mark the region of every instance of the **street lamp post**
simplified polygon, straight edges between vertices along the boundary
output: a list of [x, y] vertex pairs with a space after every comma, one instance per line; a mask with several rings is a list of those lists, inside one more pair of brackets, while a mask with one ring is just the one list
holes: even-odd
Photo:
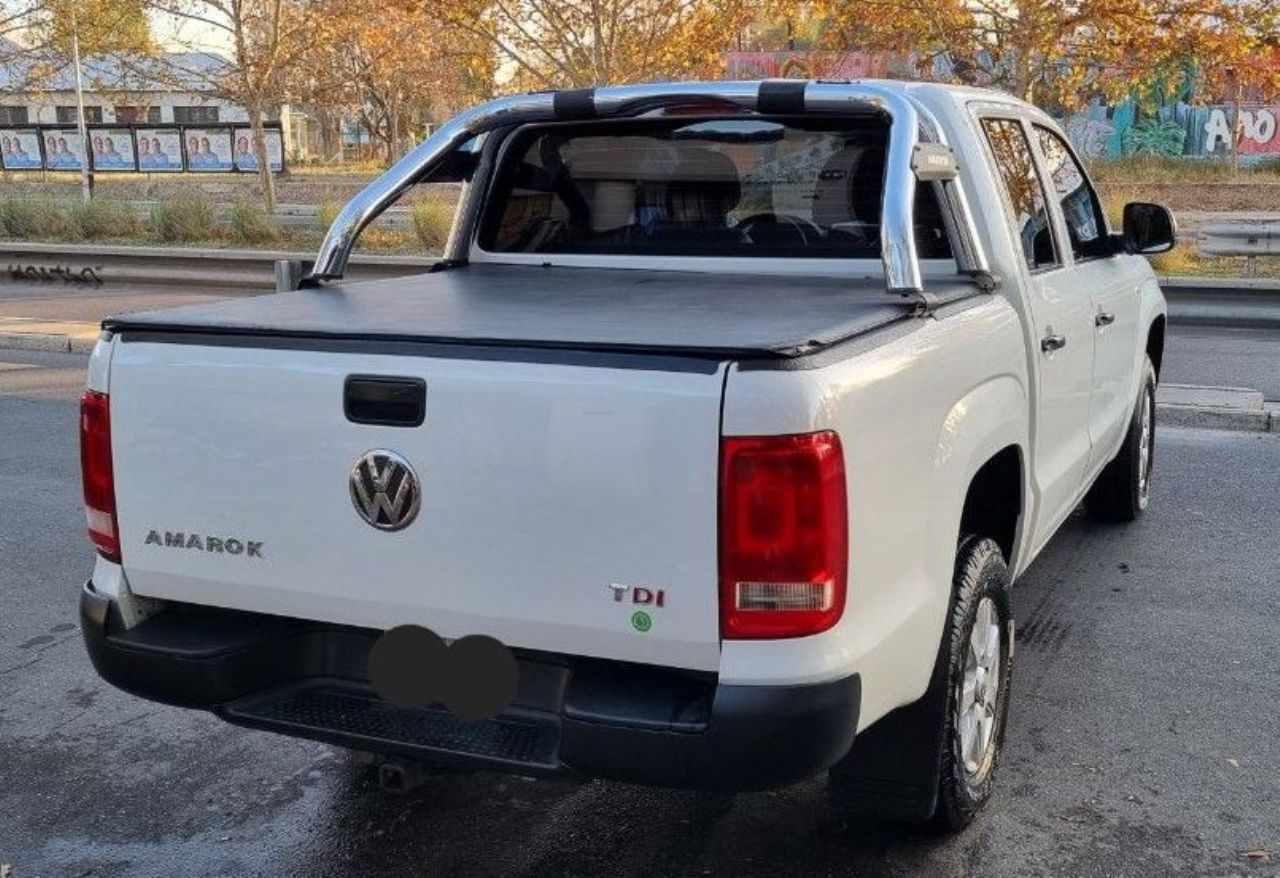
[[76, 88], [78, 130], [81, 142], [81, 153], [80, 170], [82, 197], [85, 203], [91, 202], [93, 181], [90, 171], [90, 147], [86, 124], [81, 62], [78, 37], [78, 24], [76, 18], [75, 5], [71, 3], [71, 29], [73, 60]]

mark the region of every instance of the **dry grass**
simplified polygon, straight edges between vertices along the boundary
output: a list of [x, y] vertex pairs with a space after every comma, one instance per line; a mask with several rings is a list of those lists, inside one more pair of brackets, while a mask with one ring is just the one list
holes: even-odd
[[72, 229], [83, 240], [96, 241], [135, 237], [142, 233], [144, 225], [136, 210], [129, 204], [108, 199], [96, 198], [87, 203], [74, 203], [67, 210]]
[[1148, 260], [1157, 274], [1177, 276], [1197, 274], [1199, 266], [1202, 261], [1191, 244], [1183, 242], [1178, 244], [1174, 249], [1165, 253], [1149, 256]]
[[1099, 183], [1119, 185], [1189, 183], [1263, 183], [1280, 184], [1280, 161], [1271, 160], [1235, 167], [1230, 160], [1170, 158], [1143, 156], [1134, 156], [1116, 159], [1096, 160], [1089, 163], [1090, 176]]
[[152, 210], [150, 224], [152, 234], [159, 241], [169, 243], [190, 243], [208, 240], [216, 236], [215, 212], [212, 202], [200, 191], [192, 190], [180, 196], [157, 203]]
[[456, 204], [434, 197], [430, 197], [412, 203], [410, 207], [414, 231], [419, 242], [428, 252], [437, 253], [442, 251], [452, 229]]
[[365, 229], [358, 240], [357, 245], [358, 250], [364, 252], [397, 253], [409, 252], [411, 241], [408, 235], [397, 230], [374, 225]]
[[385, 160], [366, 160], [338, 163], [320, 163], [292, 164], [289, 168], [289, 174], [301, 177], [317, 176], [324, 177], [342, 176], [371, 177], [378, 175], [387, 169], [388, 165]]
[[280, 224], [255, 203], [241, 201], [232, 206], [228, 219], [228, 230], [230, 238], [234, 243], [242, 245], [264, 245], [277, 243], [282, 237]]
[[[1184, 241], [1168, 252], [1147, 257], [1156, 273], [1163, 276], [1187, 276], [1237, 278], [1246, 276], [1248, 266], [1244, 257], [1201, 256], [1197, 252], [1193, 243]], [[1259, 278], [1280, 278], [1280, 257], [1266, 257], [1256, 259], [1253, 268]]]
[[322, 230], [327, 230], [332, 224], [343, 207], [343, 202], [333, 199], [326, 199], [319, 204], [317, 208], [317, 219]]
[[67, 239], [75, 236], [75, 228], [65, 205], [47, 200], [35, 201], [13, 198], [0, 200], [0, 232], [11, 238], [39, 240], [44, 239]]

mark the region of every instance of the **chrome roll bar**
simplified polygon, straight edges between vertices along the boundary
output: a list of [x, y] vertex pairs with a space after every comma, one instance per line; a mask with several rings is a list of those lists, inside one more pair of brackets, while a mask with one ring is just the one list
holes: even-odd
[[[888, 291], [907, 294], [924, 292], [914, 232], [914, 202], [917, 178], [915, 158], [920, 143], [946, 145], [936, 119], [903, 89], [880, 83], [767, 80], [634, 85], [556, 92], [531, 93], [495, 99], [454, 117], [355, 196], [336, 217], [319, 250], [309, 280], [318, 281], [341, 278], [360, 232], [411, 186], [431, 173], [449, 153], [478, 134], [511, 125], [628, 116], [679, 103], [710, 101], [734, 104], [746, 111], [779, 114], [814, 112], [835, 114], [869, 110], [884, 113], [891, 122], [881, 220], [881, 254]], [[956, 179], [939, 182], [960, 271], [974, 275], [988, 273], [987, 263], [967, 201]]]

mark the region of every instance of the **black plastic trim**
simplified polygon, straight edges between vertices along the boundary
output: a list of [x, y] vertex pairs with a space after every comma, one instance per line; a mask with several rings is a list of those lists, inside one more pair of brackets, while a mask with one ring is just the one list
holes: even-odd
[[[759, 790], [799, 782], [836, 764], [851, 748], [858, 722], [862, 689], [857, 675], [818, 684], [787, 686], [720, 685], [713, 674], [513, 649], [520, 667], [519, 689], [511, 708], [491, 722], [537, 729], [537, 745], [521, 758], [385, 734], [379, 720], [406, 728], [404, 712], [381, 701], [368, 685], [365, 664], [379, 631], [176, 603], [132, 628], [124, 629], [110, 600], [86, 583], [81, 600], [81, 626], [86, 647], [97, 672], [109, 682], [140, 697], [175, 705], [206, 709], [231, 722], [403, 759], [537, 775], [568, 773], [670, 787]], [[368, 723], [342, 709], [342, 723], [327, 722], [304, 708], [308, 699], [344, 698], [358, 711], [367, 704]], [[451, 722], [439, 707], [421, 708], [423, 725]]]
[[757, 111], [763, 115], [801, 115], [806, 112], [805, 95], [807, 81], [765, 81], [760, 84], [757, 101]]
[[553, 111], [558, 118], [564, 120], [575, 120], [596, 118], [598, 114], [595, 105], [594, 88], [582, 88], [578, 89], [558, 91], [553, 94]]
[[401, 427], [420, 427], [425, 420], [427, 388], [425, 380], [417, 377], [354, 374], [347, 376], [344, 382], [343, 405], [344, 415], [348, 421], [359, 424]]
[[176, 327], [171, 329], [119, 330], [121, 343], [157, 343], [274, 350], [314, 351], [440, 358], [449, 359], [580, 366], [651, 371], [716, 374], [722, 361], [739, 358], [732, 355], [704, 356], [652, 353], [624, 350], [513, 346], [429, 341], [419, 339], [376, 336], [297, 335], [280, 333], [206, 332]]

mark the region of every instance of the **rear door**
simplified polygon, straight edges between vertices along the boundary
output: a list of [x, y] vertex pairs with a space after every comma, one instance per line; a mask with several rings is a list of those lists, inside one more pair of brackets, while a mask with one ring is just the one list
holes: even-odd
[[1092, 446], [1090, 471], [1101, 466], [1114, 454], [1129, 423], [1135, 402], [1134, 387], [1135, 351], [1139, 349], [1139, 287], [1143, 274], [1135, 258], [1114, 252], [1101, 206], [1086, 174], [1063, 137], [1045, 126], [1034, 125], [1035, 138], [1071, 251], [1072, 270], [1079, 288], [1090, 294], [1094, 310], [1095, 351], [1089, 421]]
[[1029, 308], [1035, 327], [1033, 355], [1039, 360], [1036, 417], [1034, 425], [1035, 463], [1033, 471], [1044, 513], [1037, 517], [1040, 526], [1032, 542], [1040, 546], [1069, 512], [1081, 487], [1090, 454], [1089, 414], [1094, 352], [1093, 304], [1087, 289], [1080, 286], [1067, 264], [1054, 228], [1043, 181], [1038, 174], [1031, 147], [1028, 124], [1016, 114], [984, 116], [980, 121], [1005, 193], [1005, 205], [1016, 245], [1025, 261]]
[[[119, 523], [126, 576], [139, 595], [376, 628], [416, 622], [450, 638], [485, 633], [515, 647], [702, 669], [718, 667], [717, 471], [724, 364], [630, 356], [603, 361], [563, 351], [515, 361], [130, 341], [126, 335], [113, 357], [111, 407]], [[344, 396], [350, 375], [413, 379], [425, 385], [425, 413], [419, 426], [357, 423]], [[417, 496], [385, 469], [389, 455], [357, 467], [368, 451], [391, 452], [414, 472]], [[371, 503], [374, 482], [389, 475], [384, 501]], [[380, 527], [409, 514], [416, 501], [416, 516], [398, 531]], [[353, 472], [362, 472], [363, 486], [352, 486]]]

